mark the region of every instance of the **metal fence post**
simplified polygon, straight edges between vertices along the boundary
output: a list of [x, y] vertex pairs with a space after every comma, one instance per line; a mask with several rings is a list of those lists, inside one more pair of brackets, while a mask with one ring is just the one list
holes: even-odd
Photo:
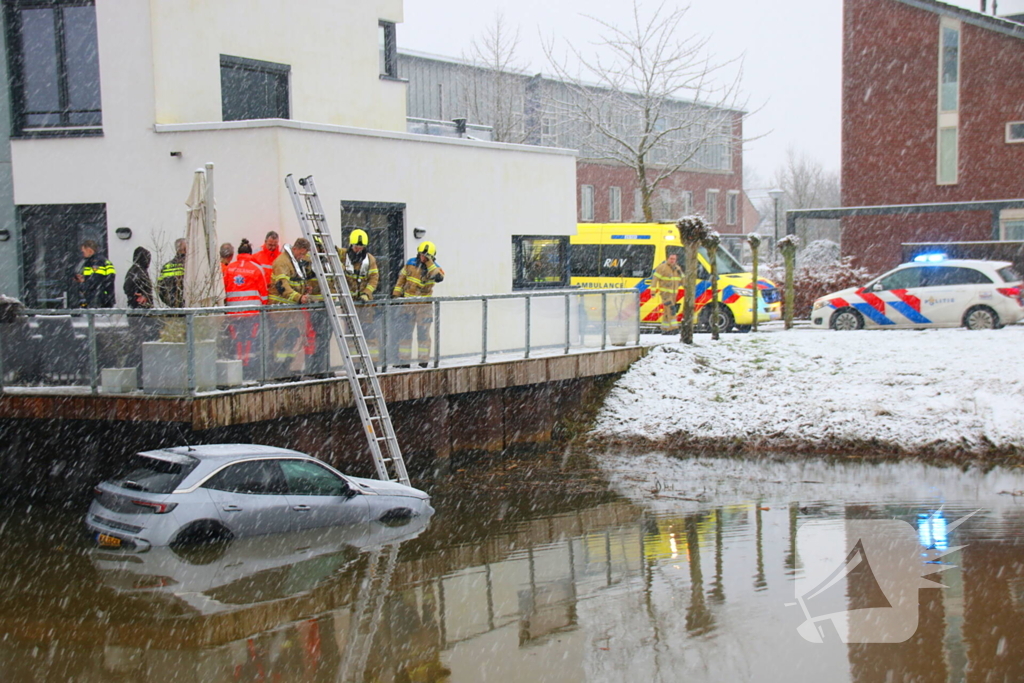
[[440, 359], [440, 333], [441, 329], [440, 320], [440, 302], [435, 300], [432, 304], [433, 308], [434, 330], [434, 366], [435, 368], [439, 367]]
[[187, 390], [189, 395], [194, 395], [196, 390], [195, 361], [195, 354], [194, 313], [190, 312], [186, 314], [186, 337], [187, 367]]
[[382, 321], [380, 339], [380, 345], [379, 354], [382, 371], [387, 371], [389, 356], [388, 358], [389, 344], [389, 325], [388, 321], [392, 310], [392, 306], [386, 302], [382, 306]]
[[[3, 352], [3, 342], [2, 344], [3, 336], [3, 323], [0, 323], [0, 394], [2, 394], [4, 390], [4, 375]], [[12, 322], [11, 324], [12, 326], [16, 323]]]
[[606, 350], [607, 334], [607, 292], [601, 292], [601, 299], [602, 321], [602, 329], [601, 350]]
[[531, 337], [531, 307], [532, 297], [528, 293], [525, 297], [525, 355], [524, 357], [528, 359], [530, 357]]
[[567, 293], [565, 296], [564, 317], [565, 346], [564, 353], [569, 355], [570, 349], [570, 340], [571, 328], [570, 309], [571, 311], [570, 299], [571, 295]]
[[268, 316], [266, 310], [262, 308], [259, 312], [260, 356], [260, 384], [267, 382], [267, 355], [269, 351], [267, 320]]
[[482, 344], [481, 363], [487, 363], [487, 344], [488, 322], [488, 300], [486, 297], [482, 299]]
[[97, 338], [95, 324], [95, 313], [91, 311], [87, 312], [88, 326], [88, 336], [90, 360], [90, 383], [91, 393], [98, 393], [98, 359]]

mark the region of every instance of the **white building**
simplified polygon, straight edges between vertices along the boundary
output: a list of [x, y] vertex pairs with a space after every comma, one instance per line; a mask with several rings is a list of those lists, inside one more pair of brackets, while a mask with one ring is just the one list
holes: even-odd
[[[184, 205], [195, 169], [213, 161], [219, 238], [236, 245], [245, 236], [258, 249], [267, 230], [277, 230], [288, 243], [300, 235], [284, 176], [313, 174], [339, 243], [343, 226], [369, 228], [372, 248], [388, 272], [380, 289], [390, 291], [397, 263], [411, 255], [421, 238], [438, 244], [438, 260], [449, 274], [438, 295], [508, 292], [513, 286], [514, 235], [569, 235], [575, 230], [575, 155], [571, 151], [406, 133], [406, 83], [397, 77], [395, 25], [402, 21], [402, 0], [219, 0], [210, 3], [181, 0], [4, 0], [13, 117], [10, 149], [17, 220], [10, 240], [0, 242], [0, 262], [9, 274], [0, 283], [4, 293], [24, 296], [31, 306], [63, 305], [81, 240], [89, 236], [103, 243], [118, 272], [118, 291], [138, 245], [154, 251], [153, 275], [185, 227]], [[9, 273], [11, 263], [18, 265], [16, 283]]]

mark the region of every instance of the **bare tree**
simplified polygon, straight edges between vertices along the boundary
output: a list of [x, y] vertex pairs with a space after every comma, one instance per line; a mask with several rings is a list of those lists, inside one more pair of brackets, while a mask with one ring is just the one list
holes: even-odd
[[460, 105], [471, 121], [483, 123], [492, 127], [492, 139], [497, 142], [523, 143], [528, 135], [525, 124], [525, 68], [518, 59], [519, 31], [508, 26], [501, 12], [497, 12], [492, 23], [479, 38], [471, 41], [469, 54], [464, 58], [468, 63], [461, 71]]
[[688, 7], [674, 8], [661, 4], [648, 16], [637, 0], [633, 0], [631, 23], [620, 25], [589, 16], [600, 28], [596, 54], [591, 57], [569, 44], [568, 54], [580, 67], [572, 74], [564, 59], [557, 59], [552, 41], [545, 45], [546, 56], [557, 77], [563, 82], [544, 104], [554, 109], [555, 117], [567, 119], [576, 129], [581, 158], [624, 165], [634, 172], [645, 222], [653, 220], [652, 202], [659, 184], [684, 167], [729, 168], [733, 146], [738, 142], [743, 103], [738, 100], [742, 69], [721, 83], [738, 61], [715, 62], [707, 50], [709, 38], [696, 35], [678, 36]]
[[[839, 174], [828, 170], [818, 161], [791, 147], [786, 150], [785, 162], [773, 173], [772, 184], [784, 191], [779, 208], [781, 223], [785, 210], [836, 207], [841, 206], [840, 183]], [[839, 221], [819, 220], [809, 220], [798, 223], [798, 234], [803, 244], [808, 244], [818, 239], [827, 239], [839, 243]], [[771, 215], [773, 208], [770, 200], [766, 200], [761, 209]]]

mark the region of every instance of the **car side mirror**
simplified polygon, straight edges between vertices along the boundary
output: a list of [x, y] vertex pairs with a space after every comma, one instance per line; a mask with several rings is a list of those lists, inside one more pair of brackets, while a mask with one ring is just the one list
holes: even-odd
[[346, 498], [353, 498], [361, 493], [349, 484], [342, 493], [342, 496]]
[[881, 283], [876, 283], [871, 287], [872, 291], [877, 292], [883, 291], [883, 287]]

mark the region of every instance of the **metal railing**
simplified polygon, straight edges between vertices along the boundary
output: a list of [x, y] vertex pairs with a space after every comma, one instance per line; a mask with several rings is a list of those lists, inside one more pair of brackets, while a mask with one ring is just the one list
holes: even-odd
[[[25, 310], [0, 325], [0, 390], [20, 389], [28, 393], [60, 391], [121, 394], [136, 392], [177, 396], [316, 378], [343, 376], [341, 356], [334, 344], [323, 303], [310, 305], [180, 309], [99, 309]], [[571, 290], [534, 291], [495, 295], [381, 300], [357, 306], [374, 363], [382, 370], [476, 364], [639, 344], [639, 293], [635, 290]]]

